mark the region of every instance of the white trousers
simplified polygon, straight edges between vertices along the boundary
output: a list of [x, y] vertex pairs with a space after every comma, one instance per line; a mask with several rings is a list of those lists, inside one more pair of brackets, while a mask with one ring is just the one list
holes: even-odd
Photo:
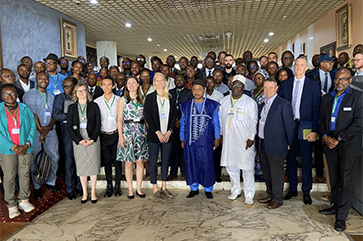
[[[245, 199], [245, 203], [252, 204], [253, 204], [253, 201], [255, 193], [255, 191], [254, 170], [243, 170], [242, 168], [243, 182], [243, 188]], [[231, 193], [234, 194], [240, 195], [241, 193], [240, 175], [240, 171], [241, 169], [231, 166], [226, 166], [226, 169], [230, 177], [231, 183], [232, 184]]]

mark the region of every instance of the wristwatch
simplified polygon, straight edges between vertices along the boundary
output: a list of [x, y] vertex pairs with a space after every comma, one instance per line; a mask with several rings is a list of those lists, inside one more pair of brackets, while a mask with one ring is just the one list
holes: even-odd
[[27, 144], [30, 148], [31, 144], [30, 141], [26, 141], [26, 143], [24, 144]]

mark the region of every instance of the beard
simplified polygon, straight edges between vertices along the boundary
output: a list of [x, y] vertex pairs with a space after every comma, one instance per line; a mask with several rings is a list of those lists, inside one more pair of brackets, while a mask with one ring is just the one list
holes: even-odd
[[225, 64], [225, 68], [227, 69], [231, 69], [232, 68], [232, 64]]

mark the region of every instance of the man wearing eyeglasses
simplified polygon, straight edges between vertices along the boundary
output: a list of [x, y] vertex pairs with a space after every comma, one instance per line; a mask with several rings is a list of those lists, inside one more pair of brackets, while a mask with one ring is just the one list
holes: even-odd
[[281, 57], [281, 62], [282, 64], [281, 68], [285, 67], [288, 68], [289, 68], [294, 72], [293, 64], [295, 59], [293, 53], [291, 51], [287, 50], [285, 51], [284, 51]]
[[356, 70], [355, 76], [363, 76], [363, 52], [356, 52], [358, 53], [354, 53], [354, 66]]
[[127, 58], [123, 58], [122, 63], [122, 72], [126, 74], [127, 78], [128, 77], [132, 75], [131, 70], [131, 61], [130, 59], [126, 57]]
[[230, 177], [232, 186], [231, 193], [228, 197], [228, 199], [233, 200], [237, 199], [241, 194], [242, 189], [240, 183], [240, 171], [242, 168], [243, 174], [243, 187], [246, 207], [252, 207], [255, 193], [254, 176], [254, 160], [256, 152], [254, 146], [254, 141], [257, 130], [256, 130], [258, 119], [258, 112], [257, 103], [251, 98], [243, 94], [246, 78], [241, 75], [235, 75], [232, 81], [232, 94], [223, 98], [221, 102], [220, 113], [221, 136], [222, 136], [223, 144], [221, 160], [221, 166], [225, 166]]
[[[15, 80], [15, 76], [13, 72], [9, 69], [8, 69], [5, 68], [0, 70], [0, 89], [2, 85], [9, 84], [13, 84], [14, 86]], [[15, 87], [16, 89], [18, 94], [18, 98], [17, 100], [18, 102], [22, 102], [24, 93], [25, 93], [23, 90], [16, 86]], [[3, 99], [0, 94], [0, 103], [3, 102]]]
[[49, 53], [47, 57], [43, 59], [45, 62], [46, 72], [49, 78], [49, 84], [47, 88], [47, 91], [54, 96], [58, 95], [62, 93], [63, 93], [63, 87], [62, 89], [64, 79], [66, 78], [64, 75], [58, 74], [57, 69], [59, 64], [59, 60], [57, 55], [53, 53]]
[[69, 62], [67, 58], [65, 57], [61, 57], [59, 60], [60, 63], [59, 64], [61, 69], [59, 73], [60, 74], [65, 76], [66, 77], [67, 77], [73, 74], [72, 73], [71, 71], [68, 71], [69, 66]]
[[334, 81], [335, 85], [334, 91], [324, 96], [321, 103], [321, 107], [319, 125], [319, 130], [323, 140], [323, 151], [327, 158], [332, 192], [330, 196], [331, 203], [331, 207], [318, 212], [324, 215], [335, 215], [336, 220], [335, 225], [335, 230], [340, 231], [344, 231], [346, 227], [345, 223], [351, 206], [355, 183], [357, 164], [361, 157], [363, 152], [362, 147], [362, 106], [363, 100], [362, 93], [349, 87], [352, 81], [351, 72], [346, 68], [341, 68], [337, 73]]

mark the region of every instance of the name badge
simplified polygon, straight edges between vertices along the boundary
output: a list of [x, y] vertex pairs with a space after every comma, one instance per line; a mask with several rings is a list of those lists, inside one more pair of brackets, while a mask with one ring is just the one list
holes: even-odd
[[53, 93], [55, 94], [53, 95], [57, 95], [61, 94], [61, 91], [57, 89], [54, 89]]
[[232, 112], [231, 112], [227, 114], [228, 118], [233, 118], [234, 117], [234, 113]]
[[334, 123], [335, 123], [336, 119], [336, 117], [331, 117], [331, 122]]
[[50, 117], [51, 115], [50, 110], [46, 110], [45, 113], [45, 117]]
[[82, 122], [81, 124], [80, 122], [80, 128], [84, 129], [87, 128], [87, 123]]
[[133, 121], [136, 122], [140, 122], [140, 118], [141, 117], [137, 116], [133, 118]]
[[108, 120], [110, 121], [114, 121], [115, 119], [115, 117], [111, 115], [108, 115]]
[[12, 131], [13, 136], [15, 134], [19, 134], [20, 133], [20, 129], [18, 128], [13, 128]]
[[350, 107], [345, 107], [344, 106], [343, 111], [351, 111], [353, 109]]
[[161, 113], [160, 116], [161, 119], [166, 119], [166, 114], [165, 113]]
[[260, 119], [260, 124], [264, 124], [265, 123], [265, 119], [263, 118]]

